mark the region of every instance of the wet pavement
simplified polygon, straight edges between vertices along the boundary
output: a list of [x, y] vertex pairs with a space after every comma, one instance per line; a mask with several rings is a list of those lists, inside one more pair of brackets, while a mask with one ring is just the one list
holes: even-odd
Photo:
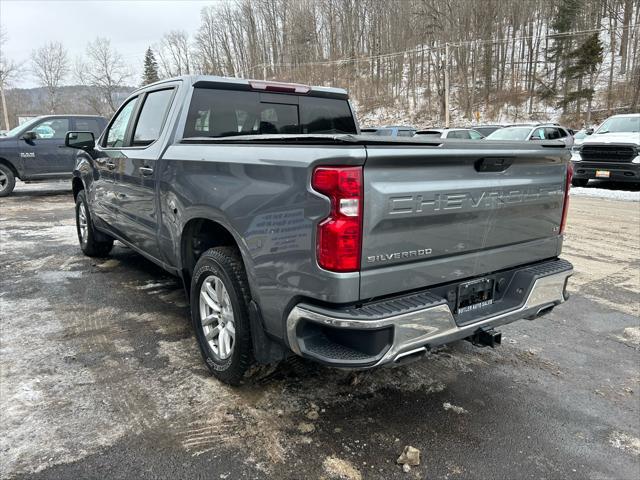
[[[572, 196], [564, 257], [574, 262], [570, 301], [537, 321], [521, 321], [503, 328], [503, 346], [491, 351], [461, 341], [408, 366], [357, 373], [329, 369], [296, 359], [256, 371], [250, 384], [230, 389], [210, 376], [203, 364], [188, 319], [188, 311], [180, 283], [118, 242], [109, 258], [97, 260], [83, 257], [76, 240], [72, 197], [67, 184], [19, 184], [14, 195], [0, 200], [0, 477], [4, 478], [70, 479], [87, 478], [199, 478], [356, 479], [589, 478], [627, 480], [640, 478], [640, 203]], [[421, 464], [406, 474], [395, 462], [406, 444], [421, 449]]]

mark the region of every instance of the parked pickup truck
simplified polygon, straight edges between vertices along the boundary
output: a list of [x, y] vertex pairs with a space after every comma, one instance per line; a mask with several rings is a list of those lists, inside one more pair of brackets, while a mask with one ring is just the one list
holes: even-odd
[[573, 268], [560, 258], [570, 181], [569, 152], [560, 142], [513, 143], [383, 138], [360, 135], [346, 92], [341, 89], [191, 75], [159, 82], [135, 91], [121, 107], [97, 141], [91, 132], [68, 132], [66, 145], [80, 149], [73, 177], [78, 237], [83, 252], [90, 256], [108, 255], [116, 238], [182, 280], [190, 298], [193, 327], [206, 364], [217, 378], [232, 384], [240, 382], [251, 362], [275, 362], [293, 353], [337, 368], [369, 368], [418, 358], [433, 347], [466, 338], [485, 346], [500, 342], [495, 327], [521, 319], [536, 319], [567, 299], [566, 285]]
[[71, 174], [75, 165], [76, 151], [65, 146], [65, 136], [68, 131], [73, 130], [91, 131], [97, 136], [102, 132], [107, 122], [105, 118], [97, 116], [79, 115], [48, 115], [35, 118], [7, 132], [0, 137], [0, 198], [11, 194], [15, 186], [16, 178], [29, 182], [71, 178]]
[[583, 187], [587, 185], [590, 179], [599, 179], [640, 184], [640, 113], [635, 114], [617, 115], [607, 118], [595, 131], [587, 130], [587, 136], [579, 147], [572, 149], [572, 160], [575, 174], [572, 181], [574, 186]]

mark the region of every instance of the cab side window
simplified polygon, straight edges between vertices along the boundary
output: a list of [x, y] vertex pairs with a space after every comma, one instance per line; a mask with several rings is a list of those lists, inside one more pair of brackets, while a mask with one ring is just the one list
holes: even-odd
[[545, 129], [545, 138], [549, 140], [553, 140], [558, 139], [560, 138], [560, 134], [558, 128], [548, 127], [546, 128]]
[[128, 102], [119, 112], [109, 128], [106, 137], [105, 147], [109, 147], [116, 148], [125, 146], [125, 137], [128, 125], [130, 121], [137, 99], [137, 96]]
[[54, 118], [43, 121], [33, 128], [33, 130], [36, 134], [38, 139], [64, 139], [67, 131], [69, 131], [69, 118]]
[[173, 89], [165, 89], [151, 92], [147, 94], [135, 127], [132, 144], [135, 146], [144, 146], [149, 145], [159, 138], [166, 114], [170, 105], [173, 93]]
[[545, 135], [544, 128], [537, 128], [532, 134], [530, 138], [530, 140], [543, 140], [545, 139]]
[[89, 131], [93, 133], [96, 140], [100, 135], [103, 129], [103, 127], [99, 120], [95, 118], [90, 118], [76, 117], [75, 120], [75, 130], [82, 131]]
[[455, 130], [450, 132], [447, 138], [458, 139], [470, 139], [470, 137], [466, 131], [459, 130]]

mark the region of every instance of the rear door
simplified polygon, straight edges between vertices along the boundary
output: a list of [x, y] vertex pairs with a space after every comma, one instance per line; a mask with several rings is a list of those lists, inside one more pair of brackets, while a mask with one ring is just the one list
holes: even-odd
[[449, 282], [557, 256], [561, 242], [559, 231], [562, 215], [567, 155], [565, 149], [545, 147], [536, 143], [523, 143], [520, 147], [450, 141], [446, 147], [412, 147], [367, 146], [367, 159], [364, 171], [364, 204], [361, 291], [362, 299]]
[[145, 92], [142, 96], [135, 116], [129, 146], [122, 157], [115, 181], [119, 197], [117, 227], [125, 239], [155, 258], [159, 258], [157, 235], [159, 220], [158, 206], [155, 193], [158, 176], [157, 165], [162, 146], [159, 141], [176, 89], [175, 85], [164, 85], [160, 88]]
[[137, 95], [123, 104], [113, 118], [101, 140], [101, 144], [95, 148], [94, 159], [96, 176], [93, 182], [93, 213], [113, 230], [117, 229], [116, 221], [120, 197], [116, 189], [115, 178], [123, 160], [126, 155], [126, 149], [128, 145], [131, 121], [138, 99]]

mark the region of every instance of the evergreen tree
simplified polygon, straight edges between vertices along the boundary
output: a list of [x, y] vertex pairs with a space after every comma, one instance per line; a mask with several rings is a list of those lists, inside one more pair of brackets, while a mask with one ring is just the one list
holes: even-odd
[[[565, 73], [568, 79], [576, 82], [576, 90], [568, 91], [562, 102], [563, 108], [572, 103], [576, 103], [576, 110], [579, 116], [581, 112], [581, 100], [586, 99], [590, 105], [592, 99], [594, 94], [593, 79], [598, 67], [603, 60], [603, 46], [600, 40], [598, 33], [594, 33], [587, 38], [584, 42], [575, 49], [570, 52], [569, 56], [572, 60], [572, 64], [566, 68]], [[586, 77], [588, 79], [588, 83], [586, 87], [584, 85]]]
[[159, 80], [158, 65], [153, 52], [150, 46], [145, 53], [144, 62], [143, 85], [147, 85], [151, 83], [155, 82]]
[[[550, 36], [552, 41], [546, 52], [546, 58], [553, 66], [553, 72], [551, 85], [544, 88], [539, 93], [542, 98], [548, 100], [561, 94], [564, 99], [567, 89], [566, 69], [568, 65], [573, 43], [573, 36], [566, 34], [574, 28], [576, 20], [576, 12], [581, 8], [581, 0], [564, 0], [558, 4], [550, 25], [551, 30], [556, 33]], [[561, 82], [560, 86], [557, 84]]]

